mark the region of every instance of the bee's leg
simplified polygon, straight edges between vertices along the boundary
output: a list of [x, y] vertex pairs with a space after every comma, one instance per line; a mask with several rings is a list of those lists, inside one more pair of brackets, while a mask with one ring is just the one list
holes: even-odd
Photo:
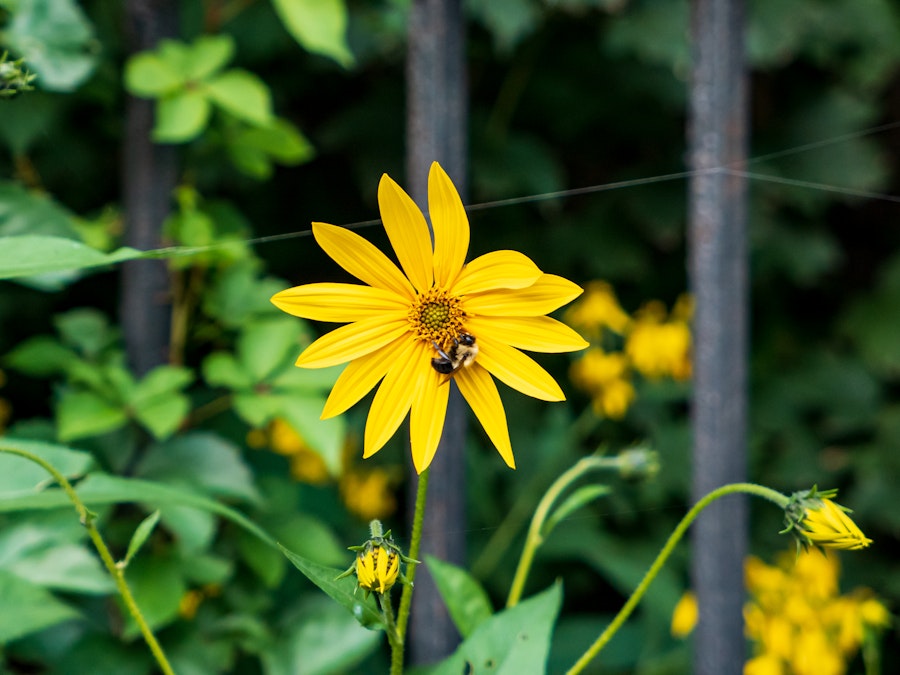
[[432, 343], [434, 347], [440, 356], [448, 361], [450, 361], [451, 360], [448, 354], [442, 350], [438, 344], [437, 345], [436, 341], [432, 341]]

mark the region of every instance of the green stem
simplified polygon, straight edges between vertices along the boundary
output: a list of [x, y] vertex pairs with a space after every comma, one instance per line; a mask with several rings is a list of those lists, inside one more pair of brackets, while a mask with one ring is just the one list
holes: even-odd
[[136, 603], [124, 576], [124, 570], [117, 565], [94, 523], [95, 515], [83, 503], [68, 480], [43, 458], [18, 448], [7, 446], [0, 446], [0, 452], [4, 452], [22, 457], [39, 465], [52, 475], [72, 502], [93, 543], [109, 573], [113, 579], [126, 607], [138, 626], [146, 642], [164, 675], [175, 675], [165, 655]]
[[[397, 623], [397, 644], [392, 646], [391, 669], [391, 675], [401, 675], [403, 671], [404, 649], [406, 632], [410, 611], [413, 586], [418, 565], [411, 564], [407, 566], [406, 575], [408, 583], [404, 584], [399, 609]], [[430, 470], [426, 469], [419, 475], [409, 552], [407, 554], [409, 558], [418, 559], [420, 549], [425, 510], [426, 499]]]
[[537, 549], [542, 545], [545, 536], [542, 531], [547, 518], [551, 515], [554, 504], [569, 487], [587, 473], [595, 470], [618, 469], [620, 465], [619, 457], [592, 457], [581, 458], [575, 465], [558, 477], [544, 495], [536, 509], [527, 533], [526, 540], [510, 589], [506, 605], [507, 608], [515, 606], [519, 601]]
[[390, 599], [390, 588], [386, 594], [376, 593], [377, 598], [385, 620], [387, 637], [393, 653], [398, 646], [402, 649], [402, 640], [399, 640], [396, 623]]
[[719, 498], [729, 494], [744, 493], [768, 499], [783, 509], [790, 502], [788, 497], [767, 487], [749, 483], [733, 483], [714, 490], [701, 499], [684, 517], [673, 532], [640, 583], [619, 612], [598, 638], [568, 671], [566, 675], [575, 675], [582, 672], [604, 647], [623, 624], [637, 605], [675, 547], [694, 520], [707, 506]]

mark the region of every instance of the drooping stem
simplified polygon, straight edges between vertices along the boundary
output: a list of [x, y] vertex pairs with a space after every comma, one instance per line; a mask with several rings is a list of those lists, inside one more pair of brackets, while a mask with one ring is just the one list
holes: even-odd
[[32, 453], [10, 446], [0, 446], [0, 451], [19, 456], [39, 465], [47, 471], [61, 487], [74, 505], [81, 522], [85, 527], [107, 570], [112, 577], [127, 609], [137, 624], [148, 646], [164, 675], [175, 675], [166, 657], [139, 608], [124, 577], [124, 570], [117, 565], [94, 523], [96, 515], [87, 508], [65, 476], [44, 459]]
[[[401, 597], [396, 627], [397, 639], [396, 644], [392, 644], [391, 675], [400, 675], [403, 671], [404, 647], [412, 597], [413, 586], [417, 565], [411, 564], [407, 566], [406, 575], [408, 583], [404, 585]], [[418, 559], [421, 543], [422, 529], [425, 513], [425, 508], [429, 477], [429, 468], [419, 474], [415, 506], [409, 550], [407, 554], [409, 558]]]
[[510, 589], [506, 604], [507, 608], [515, 606], [519, 601], [536, 552], [544, 540], [543, 528], [552, 511], [554, 504], [568, 488], [588, 472], [596, 470], [618, 469], [621, 463], [619, 457], [599, 457], [594, 456], [581, 459], [572, 467], [557, 478], [541, 499], [536, 509], [527, 533], [526, 540]]
[[698, 501], [684, 517], [672, 533], [640, 583], [613, 620], [589, 648], [567, 672], [567, 675], [575, 675], [582, 672], [587, 665], [594, 659], [628, 618], [688, 528], [700, 513], [711, 503], [728, 494], [743, 493], [764, 498], [783, 508], [787, 506], [790, 498], [767, 487], [750, 483], [734, 483], [717, 488]]

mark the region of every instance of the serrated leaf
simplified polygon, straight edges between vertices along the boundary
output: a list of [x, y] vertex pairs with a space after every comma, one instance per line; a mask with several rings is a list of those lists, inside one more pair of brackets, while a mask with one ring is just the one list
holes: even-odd
[[0, 279], [12, 279], [67, 270], [74, 270], [95, 267], [143, 257], [144, 253], [135, 249], [121, 248], [112, 253], [103, 253], [74, 240], [60, 237], [36, 235], [24, 235], [0, 238]]
[[161, 512], [157, 509], [140, 522], [132, 536], [123, 563], [127, 566], [143, 545], [152, 533], [159, 521]]
[[205, 88], [211, 100], [236, 117], [251, 124], [265, 126], [272, 124], [272, 109], [271, 96], [268, 88], [260, 78], [250, 72], [238, 69], [232, 69], [208, 81]]
[[579, 509], [593, 501], [612, 492], [608, 485], [587, 485], [579, 488], [574, 491], [558, 506], [553, 511], [544, 523], [541, 533], [542, 537], [547, 537], [557, 524]]
[[7, 608], [15, 608], [15, 611], [0, 612], [0, 644], [5, 644], [11, 641], [79, 616], [78, 612], [55, 598], [49, 591], [14, 574], [0, 570], [0, 606]]
[[66, 392], [61, 398], [57, 407], [58, 436], [61, 441], [66, 442], [104, 433], [117, 429], [127, 422], [127, 416], [123, 407], [111, 403], [91, 392]]
[[169, 63], [154, 52], [142, 52], [133, 56], [127, 61], [124, 75], [126, 88], [132, 95], [148, 98], [156, 98], [171, 94], [185, 85], [185, 78], [181, 73], [173, 68]]
[[190, 80], [201, 80], [205, 79], [222, 68], [233, 58], [235, 47], [233, 38], [228, 34], [200, 36], [191, 44], [185, 57], [185, 77]]
[[300, 45], [309, 51], [331, 58], [347, 69], [354, 64], [354, 58], [347, 45], [346, 39], [347, 19], [347, 9], [343, 0], [273, 0], [274, 7], [283, 24]]
[[357, 591], [356, 579], [351, 576], [335, 580], [344, 570], [322, 566], [298, 555], [283, 546], [279, 546], [286, 558], [311, 581], [342, 606], [346, 608], [362, 626], [372, 629], [383, 629], [384, 625], [381, 614], [376, 607], [374, 599], [371, 595], [366, 599], [364, 591]]
[[454, 624], [464, 638], [469, 636], [479, 625], [492, 616], [493, 611], [487, 594], [480, 584], [466, 570], [428, 555], [424, 558]]
[[207, 126], [211, 110], [210, 104], [205, 95], [197, 90], [184, 90], [174, 95], [157, 100], [156, 109], [156, 122], [152, 133], [154, 141], [162, 143], [182, 143], [193, 139], [200, 135]]

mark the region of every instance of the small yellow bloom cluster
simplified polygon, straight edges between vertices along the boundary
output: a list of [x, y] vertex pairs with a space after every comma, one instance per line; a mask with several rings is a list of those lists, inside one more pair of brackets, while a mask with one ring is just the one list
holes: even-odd
[[793, 551], [781, 555], [775, 566], [769, 566], [753, 556], [745, 563], [745, 579], [750, 598], [744, 609], [746, 634], [754, 644], [754, 656], [745, 666], [744, 675], [844, 675], [848, 663], [864, 643], [890, 624], [890, 616], [884, 605], [867, 589], [858, 589], [848, 594], [840, 595], [838, 581], [840, 569], [837, 557], [834, 553], [809, 549], [798, 554]]
[[[397, 501], [393, 491], [399, 481], [399, 476], [388, 469], [376, 466], [363, 470], [352, 465], [352, 453], [348, 452], [344, 456], [343, 468], [337, 480], [340, 497], [349, 511], [364, 521], [387, 517], [396, 511]], [[248, 435], [248, 445], [257, 448], [267, 448], [288, 458], [292, 477], [299, 482], [315, 485], [325, 485], [333, 480], [320, 454], [311, 448], [297, 431], [285, 420], [278, 418], [273, 421], [266, 430], [253, 430]]]
[[[776, 565], [770, 566], [753, 556], [745, 561], [745, 582], [750, 598], [744, 607], [745, 633], [753, 644], [754, 656], [745, 664], [744, 675], [844, 675], [847, 665], [863, 644], [874, 640], [891, 622], [891, 615], [870, 589], [860, 588], [848, 594], [840, 595], [838, 580], [840, 569], [835, 553], [808, 549], [798, 555], [794, 550], [781, 554]], [[697, 600], [692, 591], [684, 594], [673, 612], [671, 630], [675, 637], [684, 637], [691, 632], [698, 619]]]
[[591, 340], [593, 346], [571, 367], [570, 376], [575, 385], [590, 395], [595, 412], [599, 415], [615, 419], [622, 418], [636, 397], [632, 379], [634, 371], [649, 379], [668, 377], [678, 380], [688, 380], [691, 374], [691, 336], [689, 322], [692, 311], [692, 302], [688, 296], [679, 297], [670, 315], [661, 301], [648, 301], [631, 317], [622, 309], [611, 286], [602, 280], [587, 284], [584, 296], [566, 313], [565, 320]]

